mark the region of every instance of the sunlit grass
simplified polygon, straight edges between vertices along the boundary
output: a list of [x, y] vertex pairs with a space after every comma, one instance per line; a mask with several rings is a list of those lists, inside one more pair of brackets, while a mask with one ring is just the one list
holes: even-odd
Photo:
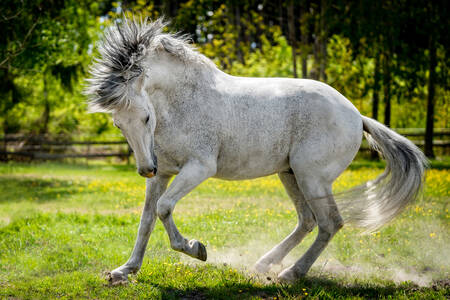
[[[175, 298], [183, 296], [194, 298], [227, 298], [239, 296], [246, 298], [342, 297], [352, 297], [364, 295], [368, 297], [388, 297], [445, 298], [449, 291], [442, 287], [413, 289], [415, 283], [430, 286], [435, 282], [449, 277], [449, 228], [450, 170], [428, 170], [423, 196], [392, 223], [378, 231], [367, 235], [361, 235], [359, 230], [346, 226], [338, 233], [315, 265], [307, 279], [292, 287], [285, 287], [254, 275], [250, 268], [257, 258], [287, 235], [296, 225], [296, 213], [277, 176], [237, 182], [209, 179], [178, 203], [174, 214], [175, 222], [186, 237], [199, 239], [208, 247], [209, 263], [201, 263], [171, 250], [165, 231], [159, 221], [150, 240], [143, 268], [137, 276], [131, 277], [132, 284], [124, 287], [109, 287], [104, 285], [102, 273], [125, 262], [133, 246], [145, 191], [145, 181], [136, 174], [133, 167], [100, 165], [91, 166], [56, 164], [42, 164], [34, 165], [10, 164], [0, 166], [0, 261], [0, 297], [33, 298], [75, 297], [102, 298]], [[332, 188], [338, 192], [374, 178], [383, 171], [379, 166], [361, 166], [345, 171]], [[286, 265], [298, 259], [315, 238], [316, 230], [284, 260]], [[398, 285], [394, 284], [409, 280], [413, 283]], [[276, 273], [266, 275], [275, 279]]]

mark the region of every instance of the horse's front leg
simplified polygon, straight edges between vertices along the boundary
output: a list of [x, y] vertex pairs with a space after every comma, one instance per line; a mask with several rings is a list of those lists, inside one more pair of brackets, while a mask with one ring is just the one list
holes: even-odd
[[129, 273], [136, 273], [141, 267], [146, 247], [151, 233], [154, 227], [156, 219], [156, 213], [157, 201], [166, 189], [170, 176], [165, 176], [157, 174], [158, 175], [146, 181], [146, 200], [141, 218], [137, 237], [133, 251], [131, 256], [125, 264], [114, 270], [109, 273], [109, 279], [112, 284], [117, 284], [127, 282]]
[[207, 257], [206, 249], [203, 244], [196, 240], [191, 240], [189, 241], [180, 234], [173, 220], [172, 213], [176, 203], [179, 200], [206, 179], [214, 175], [216, 171], [216, 167], [215, 163], [202, 163], [195, 161], [197, 162], [190, 162], [183, 167], [167, 190], [158, 201], [157, 206], [157, 213], [165, 228], [169, 237], [172, 249], [182, 252], [192, 257], [205, 261]]

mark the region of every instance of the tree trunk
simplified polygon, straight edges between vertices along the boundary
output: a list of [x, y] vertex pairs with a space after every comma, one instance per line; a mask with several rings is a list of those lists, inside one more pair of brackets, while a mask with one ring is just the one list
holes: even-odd
[[390, 65], [388, 55], [384, 54], [384, 64], [383, 77], [384, 99], [385, 105], [384, 118], [384, 124], [388, 127], [392, 126], [391, 125], [391, 82]]
[[46, 134], [48, 131], [48, 125], [50, 118], [50, 105], [48, 97], [48, 93], [47, 80], [45, 73], [44, 75], [43, 84], [44, 88], [43, 93], [44, 99], [44, 110], [41, 118], [42, 126], [40, 127], [39, 134]]
[[[0, 149], [0, 153], [1, 152], [5, 154], [0, 154], [0, 161], [6, 162], [7, 160], [8, 162], [8, 155], [6, 154], [7, 148], [7, 143], [6, 138], [7, 130], [5, 126], [3, 132], [5, 140], [1, 143]], [[7, 122], [3, 122], [5, 123]], [[7, 124], [3, 124], [5, 125]]]
[[435, 157], [433, 149], [433, 142], [434, 120], [435, 96], [436, 70], [436, 44], [432, 35], [430, 38], [429, 53], [430, 51], [429, 68], [428, 89], [427, 110], [426, 121], [425, 144], [425, 155], [430, 158], [434, 158]]
[[296, 43], [297, 45], [296, 38], [295, 22], [294, 15], [294, 5], [293, 0], [290, 0], [287, 7], [288, 24], [289, 36], [292, 52], [293, 75], [294, 79], [298, 77], [297, 72], [297, 68], [296, 49]]
[[379, 99], [380, 79], [380, 56], [377, 52], [375, 60], [374, 81], [373, 87], [372, 110], [372, 118], [376, 120], [378, 120], [378, 113]]
[[279, 10], [279, 25], [282, 31], [283, 31], [284, 26], [283, 23], [283, 0], [278, 0]]
[[325, 17], [326, 19], [327, 1], [325, 0], [321, 0], [320, 5], [321, 5], [320, 20], [320, 58], [319, 77], [322, 81], [326, 82], [327, 78], [326, 74], [327, 54], [327, 28], [326, 23]]
[[[380, 85], [380, 54], [377, 52], [375, 59], [374, 81], [373, 87], [372, 108], [372, 119], [378, 120], [379, 95]], [[377, 151], [373, 150], [371, 150], [371, 158], [374, 159], [378, 159], [379, 155]]]
[[302, 77], [304, 78], [308, 78], [307, 61], [307, 56], [308, 55], [304, 54], [302, 56]]
[[301, 42], [301, 46], [302, 68], [302, 77], [304, 78], [308, 78], [308, 68], [307, 64], [308, 50], [308, 34], [307, 11], [307, 7], [304, 2], [302, 2], [300, 18], [300, 22]]
[[313, 49], [314, 61], [313, 66], [310, 71], [310, 77], [316, 80], [319, 80], [320, 75], [319, 71], [320, 59], [320, 47], [319, 42], [320, 44], [320, 37], [319, 39], [320, 34], [320, 30], [318, 24], [317, 17], [315, 16], [316, 19], [314, 23], [314, 29], [315, 31], [313, 45]]
[[[3, 123], [3, 134], [5, 139], [1, 146], [0, 151], [5, 152], [7, 151], [7, 144], [6, 137], [16, 129], [13, 123], [10, 122], [9, 113], [19, 102], [19, 93], [17, 88], [14, 83], [14, 78], [7, 71], [4, 78], [6, 82], [7, 90], [9, 91], [6, 95], [6, 99], [2, 99], [2, 101], [6, 101], [5, 103], [3, 115], [4, 118]], [[7, 153], [3, 155], [0, 155], [0, 161], [7, 161], [8, 159]]]
[[234, 13], [234, 22], [236, 33], [235, 46], [236, 44], [236, 54], [238, 59], [241, 63], [245, 63], [241, 47], [241, 40], [242, 42], [241, 33], [241, 21], [239, 2], [233, 1], [232, 2], [232, 10]]

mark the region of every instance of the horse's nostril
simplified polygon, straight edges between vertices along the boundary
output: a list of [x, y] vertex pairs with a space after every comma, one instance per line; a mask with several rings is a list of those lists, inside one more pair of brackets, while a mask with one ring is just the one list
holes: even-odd
[[157, 172], [156, 168], [152, 169], [153, 168], [141, 168], [143, 169], [139, 169], [138, 172], [141, 176], [145, 177], [150, 178], [156, 175], [156, 170]]

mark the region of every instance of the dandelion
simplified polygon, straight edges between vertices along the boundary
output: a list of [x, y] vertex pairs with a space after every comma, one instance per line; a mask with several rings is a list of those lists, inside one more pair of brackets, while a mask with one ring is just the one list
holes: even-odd
[[433, 232], [428, 235], [432, 238], [434, 238], [436, 235], [436, 233]]

